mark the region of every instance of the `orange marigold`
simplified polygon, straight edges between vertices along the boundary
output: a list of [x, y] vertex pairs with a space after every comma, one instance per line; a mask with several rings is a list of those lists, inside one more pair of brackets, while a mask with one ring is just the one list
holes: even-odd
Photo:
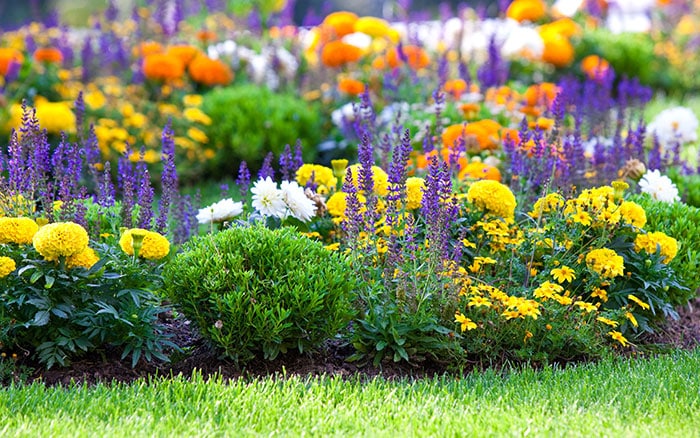
[[34, 52], [33, 57], [37, 62], [49, 63], [60, 64], [63, 60], [63, 54], [59, 49], [50, 47], [52, 48], [39, 48]]
[[448, 93], [455, 97], [455, 99], [460, 99], [461, 95], [467, 90], [467, 83], [462, 79], [457, 79], [447, 80], [444, 85], [444, 90]]
[[193, 59], [202, 53], [200, 49], [195, 46], [187, 45], [178, 45], [169, 47], [166, 51], [166, 54], [176, 57], [180, 60], [185, 67], [189, 65]]
[[355, 21], [359, 20], [357, 15], [351, 12], [345, 11], [339, 11], [330, 14], [325, 18], [321, 25], [325, 32], [330, 33], [330, 37], [340, 38], [354, 32]]
[[0, 75], [6, 75], [12, 63], [20, 64], [24, 61], [24, 57], [21, 52], [16, 49], [12, 48], [0, 48]]
[[574, 47], [566, 36], [556, 32], [541, 32], [540, 34], [544, 42], [544, 50], [542, 56], [542, 60], [557, 67], [565, 67], [571, 64], [574, 58]]
[[548, 107], [551, 105], [559, 90], [556, 84], [547, 82], [543, 82], [543, 83], [531, 85], [524, 93], [523, 98], [527, 106], [532, 107], [539, 105], [544, 105]]
[[338, 90], [344, 93], [355, 96], [360, 94], [364, 92], [365, 88], [365, 84], [358, 80], [351, 78], [341, 78], [338, 83]]
[[398, 47], [391, 50], [386, 54], [386, 61], [390, 68], [396, 68], [404, 63], [404, 59], [407, 60], [408, 64], [412, 69], [416, 70], [427, 67], [430, 63], [429, 57], [426, 51], [419, 46], [411, 45], [401, 46], [403, 56], [400, 56]]
[[233, 80], [234, 74], [226, 64], [219, 60], [212, 59], [206, 56], [198, 56], [189, 64], [189, 74], [195, 82], [208, 86], [225, 85], [229, 84]]
[[139, 57], [145, 57], [152, 54], [163, 53], [163, 47], [160, 43], [152, 41], [144, 41], [132, 49], [132, 55]]
[[509, 6], [506, 12], [507, 17], [520, 22], [527, 21], [537, 21], [543, 18], [547, 11], [547, 6], [543, 0], [514, 0]]
[[595, 79], [599, 78], [604, 75], [610, 67], [610, 65], [608, 61], [596, 55], [588, 55], [581, 60], [581, 69], [583, 73], [591, 79]]
[[325, 44], [323, 47], [321, 55], [321, 59], [324, 65], [334, 68], [340, 67], [348, 63], [357, 61], [362, 55], [362, 50], [355, 46], [339, 41], [332, 41]]
[[180, 59], [171, 55], [160, 53], [157, 53], [146, 56], [143, 62], [143, 73], [147, 79], [162, 81], [171, 81], [181, 78], [184, 73], [184, 66]]

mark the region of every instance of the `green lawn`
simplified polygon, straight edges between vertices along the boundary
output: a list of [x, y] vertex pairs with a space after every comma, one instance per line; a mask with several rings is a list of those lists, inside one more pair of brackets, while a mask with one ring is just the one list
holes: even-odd
[[47, 388], [41, 385], [6, 388], [0, 392], [0, 436], [329, 436], [524, 436], [696, 436], [700, 430], [700, 350], [691, 353], [680, 352], [657, 359], [641, 360], [609, 359], [594, 365], [584, 365], [564, 370], [551, 368], [540, 371], [526, 370], [500, 375], [496, 372], [474, 373], [465, 378], [442, 377], [430, 380], [389, 382], [381, 379], [344, 381], [337, 377], [238, 380], [227, 383], [196, 377], [191, 381], [179, 378], [126, 385], [63, 388]]

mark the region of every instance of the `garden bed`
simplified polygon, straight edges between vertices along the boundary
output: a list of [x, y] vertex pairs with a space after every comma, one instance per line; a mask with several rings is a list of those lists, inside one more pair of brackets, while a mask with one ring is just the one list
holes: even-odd
[[[278, 376], [316, 376], [325, 375], [347, 377], [370, 377], [380, 376], [388, 379], [429, 377], [450, 372], [445, 365], [429, 361], [418, 364], [413, 364], [386, 362], [379, 368], [370, 365], [362, 366], [345, 361], [353, 352], [353, 347], [340, 342], [328, 342], [321, 351], [300, 355], [293, 352], [280, 356], [274, 361], [255, 360], [242, 369], [230, 361], [218, 359], [217, 354], [205, 344], [188, 322], [180, 318], [165, 317], [161, 322], [173, 336], [172, 340], [186, 352], [173, 354], [171, 363], [141, 362], [132, 369], [129, 360], [120, 360], [117, 352], [90, 355], [63, 368], [57, 367], [47, 370], [39, 368], [30, 377], [29, 382], [42, 382], [48, 385], [69, 385], [73, 382], [90, 384], [116, 382], [128, 383], [140, 379], [174, 376], [181, 374], [189, 378], [196, 369], [206, 377], [218, 375], [227, 378]], [[644, 343], [629, 351], [647, 351], [652, 354], [658, 351], [663, 352], [673, 349], [691, 350], [700, 345], [700, 297], [679, 310], [680, 319], [668, 321], [656, 334], [644, 338]], [[479, 368], [479, 364], [473, 363], [471, 369], [464, 372]]]

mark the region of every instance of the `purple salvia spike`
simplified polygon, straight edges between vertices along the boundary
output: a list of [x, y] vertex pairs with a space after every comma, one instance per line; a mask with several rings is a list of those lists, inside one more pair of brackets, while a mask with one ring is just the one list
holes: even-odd
[[245, 161], [242, 161], [240, 164], [236, 181], [236, 185], [239, 187], [240, 193], [242, 199], [246, 199], [250, 183], [251, 176]]
[[292, 169], [294, 160], [291, 148], [289, 144], [286, 144], [282, 153], [279, 158], [279, 164], [280, 170], [282, 174], [282, 180], [289, 181], [294, 178], [296, 171]]
[[110, 167], [110, 162], [106, 161], [104, 164], [104, 169], [102, 177], [100, 181], [98, 195], [98, 204], [104, 207], [110, 207], [114, 205], [115, 201], [115, 191], [112, 182]]
[[265, 157], [261, 168], [258, 173], [258, 179], [264, 179], [268, 177], [274, 180], [275, 176], [274, 168], [273, 170], [272, 166], [272, 162], [274, 158], [274, 154], [270, 151]]
[[175, 152], [174, 133], [172, 129], [172, 121], [169, 119], [163, 131], [161, 138], [162, 155], [163, 169], [161, 175], [162, 196], [159, 202], [159, 213], [156, 222], [156, 230], [162, 234], [166, 231], [168, 220], [170, 213], [172, 204], [179, 194], [177, 170], [175, 163]]
[[[154, 191], [150, 183], [150, 176], [146, 165], [141, 160], [137, 166], [137, 171], [139, 174], [139, 187], [137, 196], [139, 208], [138, 221], [138, 227], [145, 229], [150, 230], [152, 226], [153, 214], [153, 209]], [[142, 154], [144, 152], [142, 148]]]
[[293, 174], [297, 174], [296, 173], [300, 167], [304, 164], [304, 161], [302, 151], [302, 144], [300, 139], [297, 139], [295, 146], [294, 155], [294, 159], [293, 164], [294, 162]]
[[133, 223], [132, 216], [135, 200], [136, 178], [134, 170], [129, 157], [131, 153], [131, 149], [128, 143], [127, 143], [125, 151], [118, 163], [118, 184], [122, 194], [122, 224], [124, 227], [131, 228]]

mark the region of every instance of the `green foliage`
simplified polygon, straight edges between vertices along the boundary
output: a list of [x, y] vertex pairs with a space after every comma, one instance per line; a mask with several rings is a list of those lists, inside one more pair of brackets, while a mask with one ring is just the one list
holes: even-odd
[[243, 85], [213, 90], [205, 95], [202, 108], [214, 122], [206, 128], [210, 140], [218, 149], [217, 156], [211, 161], [213, 176], [230, 175], [240, 161], [245, 160], [253, 170], [257, 169], [268, 152], [278, 155], [283, 151], [286, 144], [294, 144], [297, 140], [301, 141], [305, 161], [310, 162], [314, 160], [316, 146], [319, 142], [321, 118], [316, 107], [290, 94], [274, 93], [263, 87], [252, 85]]
[[642, 194], [631, 197], [633, 201], [644, 207], [647, 213], [647, 222], [646, 229], [652, 231], [660, 231], [677, 239], [679, 248], [677, 256], [668, 264], [680, 277], [680, 283], [688, 289], [671, 286], [667, 292], [670, 303], [677, 306], [685, 304], [700, 293], [700, 209], [680, 202], [668, 203], [656, 201], [647, 194]]
[[81, 267], [67, 268], [63, 260], [55, 262], [45, 260], [30, 246], [3, 245], [0, 253], [14, 259], [18, 269], [0, 281], [3, 292], [0, 296], [0, 319], [3, 323], [0, 333], [0, 338], [8, 347], [31, 350], [40, 363], [49, 368], [57, 364], [63, 366], [83, 353], [109, 347], [121, 349], [123, 359], [130, 355], [134, 367], [142, 357], [149, 361], [155, 359], [166, 361], [165, 347], [177, 348], [157, 325], [158, 314], [165, 311], [154, 291], [160, 284], [159, 267], [133, 259], [117, 248], [104, 244], [94, 244], [101, 259], [89, 269]]
[[678, 188], [681, 199], [688, 205], [693, 207], [700, 208], [700, 175], [696, 174], [690, 175], [681, 175], [679, 169], [675, 168], [668, 168], [668, 175], [676, 185]]
[[247, 227], [237, 226], [215, 234], [193, 238], [164, 270], [164, 280], [166, 293], [188, 318], [196, 324], [202, 336], [220, 350], [223, 356], [244, 363], [258, 356], [271, 360], [293, 348], [301, 352], [317, 347], [344, 327], [352, 316], [350, 299], [356, 284], [350, 266], [342, 256], [326, 249], [320, 244], [300, 235], [291, 228], [269, 229], [260, 224]]

